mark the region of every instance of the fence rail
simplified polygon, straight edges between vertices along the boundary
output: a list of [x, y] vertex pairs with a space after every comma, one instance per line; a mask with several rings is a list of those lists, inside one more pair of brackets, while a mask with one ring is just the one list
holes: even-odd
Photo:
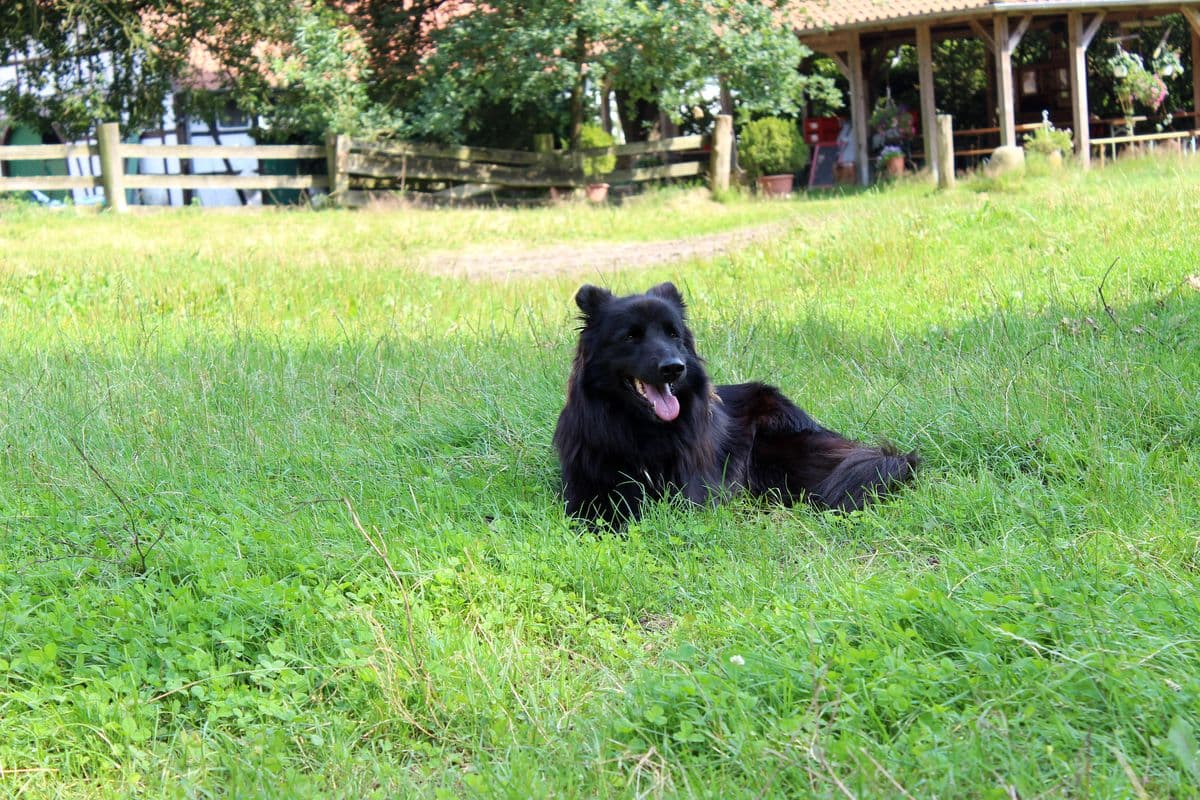
[[[731, 125], [718, 124], [715, 136], [696, 135], [570, 152], [541, 152], [403, 142], [371, 142], [330, 134], [325, 145], [159, 145], [121, 142], [117, 123], [100, 125], [95, 144], [0, 146], [0, 162], [69, 159], [99, 159], [99, 174], [92, 176], [57, 175], [0, 177], [0, 191], [53, 191], [104, 188], [106, 206], [123, 212], [126, 189], [149, 189], [328, 190], [336, 202], [354, 206], [370, 200], [373, 192], [398, 190], [441, 199], [465, 199], [485, 192], [573, 189], [601, 180], [611, 183], [632, 183], [707, 175], [714, 187], [728, 185]], [[306, 174], [134, 174], [125, 172], [126, 159], [195, 159], [321, 160], [326, 168]], [[591, 178], [584, 173], [585, 158], [615, 156], [621, 168]]]

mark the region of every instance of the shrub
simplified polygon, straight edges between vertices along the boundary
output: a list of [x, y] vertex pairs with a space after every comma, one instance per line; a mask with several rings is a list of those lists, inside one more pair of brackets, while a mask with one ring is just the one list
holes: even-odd
[[1065, 155], [1071, 153], [1073, 146], [1072, 130], [1068, 129], [1057, 129], [1047, 121], [1044, 125], [1036, 129], [1025, 137], [1023, 145], [1025, 150], [1047, 156], [1055, 152]]
[[738, 147], [739, 159], [752, 179], [764, 175], [795, 172], [807, 162], [809, 147], [791, 122], [776, 118], [763, 118], [749, 123], [742, 129]]
[[[613, 137], [599, 126], [593, 125], [583, 125], [580, 136], [580, 150], [611, 147], [614, 143]], [[607, 174], [615, 168], [617, 158], [610, 152], [602, 155], [584, 156], [582, 160], [582, 169], [585, 176], [590, 177]]]

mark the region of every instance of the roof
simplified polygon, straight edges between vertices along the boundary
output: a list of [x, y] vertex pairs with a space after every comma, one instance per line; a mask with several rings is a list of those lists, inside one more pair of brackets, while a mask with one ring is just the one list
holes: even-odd
[[890, 0], [818, 0], [805, 4], [794, 20], [796, 30], [819, 30], [855, 26], [866, 23], [899, 21], [908, 18], [934, 16], [970, 10], [985, 9], [991, 4], [991, 0]]
[[811, 0], [798, 5], [792, 15], [792, 23], [797, 33], [815, 33], [845, 29], [857, 29], [957, 16], [976, 16], [997, 13], [1016, 13], [1059, 12], [1073, 10], [1134, 8], [1166, 5], [1179, 6], [1181, 2], [1166, 0]]

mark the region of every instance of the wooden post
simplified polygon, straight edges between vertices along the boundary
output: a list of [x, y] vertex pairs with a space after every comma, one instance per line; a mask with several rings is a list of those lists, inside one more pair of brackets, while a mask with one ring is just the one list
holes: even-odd
[[100, 160], [101, 180], [105, 195], [104, 206], [116, 213], [124, 213], [127, 209], [124, 187], [124, 166], [120, 151], [120, 131], [118, 122], [101, 123], [97, 132], [97, 138]]
[[733, 133], [732, 116], [727, 114], [719, 114], [716, 118], [716, 122], [712, 137], [711, 153], [709, 170], [711, 191], [715, 194], [725, 191], [729, 188], [733, 143]]
[[949, 189], [954, 187], [956, 182], [954, 163], [953, 130], [953, 119], [951, 115], [939, 114], [937, 118], [937, 150], [936, 159], [938, 182], [939, 189]]
[[1012, 66], [1012, 47], [1010, 42], [1008, 17], [999, 13], [993, 20], [993, 40], [995, 49], [998, 114], [998, 125], [1000, 129], [1000, 145], [1005, 146], [1016, 146], [1013, 73]]
[[856, 30], [850, 34], [847, 56], [850, 88], [851, 122], [855, 139], [855, 161], [860, 185], [868, 185], [870, 177], [867, 128], [869, 116], [867, 108], [867, 90], [863, 72], [863, 64], [860, 34]]
[[[1184, 5], [1181, 9], [1191, 28], [1191, 46], [1193, 89], [1193, 112], [1200, 112], [1200, 10]], [[1193, 130], [1200, 128], [1200, 117], [1193, 117]]]
[[938, 179], [939, 171], [939, 163], [937, 159], [938, 147], [938, 127], [935, 123], [936, 108], [933, 71], [931, 31], [928, 23], [918, 25], [916, 32], [916, 42], [918, 58], [920, 94], [921, 124], [924, 147], [925, 163], [934, 179]]
[[328, 187], [330, 198], [335, 204], [341, 204], [349, 190], [348, 159], [350, 147], [350, 138], [344, 134], [328, 133], [326, 139], [326, 155], [327, 163]]
[[1086, 67], [1086, 51], [1102, 20], [1104, 13], [1100, 11], [1084, 29], [1082, 12], [1068, 12], [1068, 57], [1070, 72], [1072, 115], [1075, 132], [1076, 154], [1082, 167], [1086, 169], [1090, 166], [1091, 155]]
[[[183, 109], [183, 94], [176, 92], [173, 96], [173, 111], [176, 128], [176, 145], [190, 145], [190, 120]], [[188, 158], [178, 158], [180, 174], [185, 175], [191, 175], [193, 171], [193, 160]], [[182, 205], [187, 206], [192, 205], [194, 193], [191, 188], [182, 188]]]
[[549, 153], [553, 152], [554, 146], [554, 139], [553, 134], [547, 133], [533, 134], [533, 151], [539, 153]]

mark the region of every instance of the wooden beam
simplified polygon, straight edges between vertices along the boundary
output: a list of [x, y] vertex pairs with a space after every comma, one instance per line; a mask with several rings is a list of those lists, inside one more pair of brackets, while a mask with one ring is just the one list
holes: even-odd
[[1012, 49], [1009, 32], [1009, 21], [1007, 16], [1000, 14], [993, 18], [996, 71], [997, 100], [1000, 132], [1000, 144], [1004, 146], [1016, 146], [1014, 99], [1014, 86], [1012, 64]]
[[245, 190], [290, 188], [294, 189], [327, 188], [328, 181], [326, 176], [300, 175], [253, 175], [231, 174], [176, 174], [144, 174], [126, 175], [123, 179], [125, 188], [172, 188], [187, 187], [195, 189], [240, 189]]
[[850, 76], [850, 69], [847, 62], [841, 53], [829, 53], [829, 58], [834, 62], [842, 76], [849, 80]]
[[[355, 154], [415, 156], [446, 159], [467, 162], [481, 161], [500, 164], [546, 166], [553, 164], [556, 157], [551, 154], [527, 151], [480, 147], [430, 145], [421, 143], [401, 142], [376, 142], [365, 140], [351, 140], [350, 145], [351, 152]], [[322, 148], [315, 146], [318, 153], [317, 157], [321, 157]]]
[[1085, 50], [1089, 47], [1093, 39], [1105, 17], [1106, 12], [1098, 11], [1083, 31], [1081, 39], [1081, 43]]
[[1180, 11], [1190, 24], [1193, 34], [1200, 35], [1200, 9], [1190, 6], [1181, 6]]
[[1085, 32], [1081, 12], [1068, 12], [1068, 62], [1069, 62], [1072, 117], [1075, 134], [1075, 149], [1081, 165], [1085, 168], [1089, 167], [1091, 154], [1086, 69], [1086, 54], [1087, 46], [1084, 41]]
[[89, 158], [99, 153], [98, 147], [86, 144], [79, 144], [61, 145], [13, 145], [0, 147], [0, 161], [31, 160], [83, 158]]
[[994, 53], [996, 49], [995, 43], [993, 39], [976, 19], [972, 18], [968, 20], [968, 24], [973, 32], [978, 36], [983, 43], [985, 47], [989, 52]]
[[[433, 192], [431, 196], [439, 198], [455, 200], [460, 199], [466, 199], [498, 190], [503, 187], [496, 184], [459, 184], [440, 191]], [[349, 194], [349, 189], [343, 195]]]
[[[1192, 73], [1193, 83], [1193, 111], [1200, 113], [1200, 18], [1193, 22], [1193, 28], [1191, 36]], [[1194, 125], [1200, 125], [1200, 118], [1195, 118]]]
[[1020, 19], [1015, 29], [1010, 33], [1009, 40], [1011, 49], [1015, 50], [1019, 45], [1032, 20], [1032, 15], [1026, 15]]
[[[1181, 6], [1180, 11], [1187, 20], [1191, 29], [1191, 44], [1193, 91], [1193, 111], [1200, 112], [1200, 9], [1194, 6]], [[1200, 117], [1196, 123], [1200, 126]]]
[[[415, 180], [497, 184], [509, 187], [536, 188], [583, 186], [586, 182], [578, 171], [532, 167], [517, 167], [476, 163], [466, 163], [420, 156], [401, 156], [382, 154], [359, 154], [352, 150], [346, 163], [352, 184], [357, 177], [379, 178], [399, 183]], [[614, 172], [609, 178], [609, 182], [619, 182]], [[699, 167], [694, 161], [687, 166]]]
[[849, 69], [851, 120], [855, 142], [855, 155], [856, 169], [860, 185], [868, 185], [870, 178], [870, 171], [868, 147], [868, 131], [867, 88], [863, 73], [863, 57], [860, 37], [857, 32], [853, 32], [850, 37], [847, 58]]
[[697, 176], [704, 173], [706, 165], [700, 162], [693, 161], [650, 167], [637, 168], [626, 170], [618, 170], [608, 174], [605, 178], [612, 183], [624, 183], [671, 178]]
[[938, 178], [939, 164], [936, 158], [938, 131], [936, 119], [936, 108], [932, 53], [931, 30], [928, 23], [919, 25], [916, 30], [916, 45], [918, 57], [921, 124], [924, 147], [925, 161], [934, 179]]
[[240, 158], [249, 159], [282, 159], [325, 158], [325, 147], [317, 145], [165, 145], [120, 143], [120, 155], [125, 158], [231, 159]]
[[846, 51], [849, 47], [849, 41], [854, 34], [833, 34], [817, 35], [807, 34], [798, 36], [801, 43], [815, 51], [827, 55], [831, 55]]
[[91, 176], [69, 176], [62, 176], [0, 177], [0, 192], [13, 191], [45, 191], [79, 189], [90, 189], [102, 184], [99, 177]]
[[1091, 147], [1101, 147], [1112, 144], [1135, 142], [1152, 142], [1195, 137], [1197, 131], [1183, 131], [1174, 131], [1152, 134], [1139, 134], [1110, 137], [1099, 137], [1091, 140]]

